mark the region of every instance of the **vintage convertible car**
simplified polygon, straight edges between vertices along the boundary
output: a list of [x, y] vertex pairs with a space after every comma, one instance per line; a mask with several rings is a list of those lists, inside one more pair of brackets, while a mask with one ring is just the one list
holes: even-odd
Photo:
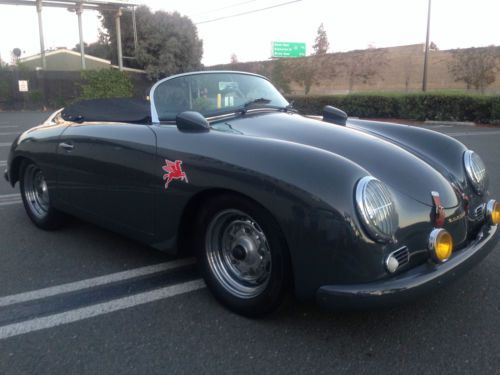
[[323, 121], [299, 115], [265, 77], [248, 73], [215, 71], [180, 74], [160, 81], [151, 88], [150, 101], [118, 99], [84, 101], [55, 112], [46, 122], [21, 134], [12, 145], [5, 176], [13, 186], [19, 181], [25, 208], [33, 223], [44, 229], [54, 229], [63, 222], [64, 213], [80, 217], [169, 252], [195, 250], [206, 283], [217, 299], [235, 311], [252, 317], [276, 309], [289, 289], [302, 300], [314, 300], [326, 307], [361, 307], [387, 305], [416, 297], [463, 273], [485, 257], [497, 242], [500, 204], [489, 198], [487, 173], [480, 156], [452, 138], [423, 128], [352, 119], [336, 108], [325, 106]]

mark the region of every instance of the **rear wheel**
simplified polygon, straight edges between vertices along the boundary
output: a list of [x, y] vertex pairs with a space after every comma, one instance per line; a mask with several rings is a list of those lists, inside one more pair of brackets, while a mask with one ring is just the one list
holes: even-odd
[[257, 316], [270, 312], [279, 306], [290, 284], [290, 271], [288, 251], [279, 228], [272, 217], [264, 209], [247, 199], [236, 195], [224, 195], [211, 200], [203, 209], [199, 219], [196, 240], [196, 247], [201, 268], [208, 286], [217, 299], [235, 312], [248, 316]]
[[20, 188], [23, 202], [26, 212], [35, 225], [43, 229], [50, 230], [58, 228], [62, 223], [62, 219], [63, 215], [52, 207], [50, 197], [48, 186], [43, 172], [34, 162], [24, 162], [21, 167], [20, 180]]

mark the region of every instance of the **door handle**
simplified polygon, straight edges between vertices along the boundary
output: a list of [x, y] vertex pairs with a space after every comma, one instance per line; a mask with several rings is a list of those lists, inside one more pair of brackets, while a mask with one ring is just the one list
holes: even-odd
[[74, 145], [70, 143], [67, 143], [63, 142], [59, 144], [59, 148], [60, 147], [67, 151], [70, 151], [74, 149]]

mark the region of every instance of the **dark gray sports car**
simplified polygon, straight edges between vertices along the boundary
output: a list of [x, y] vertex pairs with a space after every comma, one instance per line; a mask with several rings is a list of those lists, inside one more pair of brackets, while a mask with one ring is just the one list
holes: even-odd
[[459, 275], [485, 257], [498, 241], [497, 225], [500, 221], [500, 204], [489, 198], [487, 173], [480, 156], [452, 138], [422, 128], [350, 119], [340, 110], [325, 106], [323, 121], [299, 115], [265, 77], [241, 72], [199, 72], [172, 76], [153, 85], [149, 101], [124, 99], [94, 100], [77, 103], [52, 114], [46, 122], [21, 134], [13, 143], [5, 176], [13, 186], [19, 181], [26, 212], [35, 224], [44, 229], [56, 229], [70, 213], [169, 252], [194, 251], [208, 287], [219, 300], [235, 311], [253, 317], [276, 308], [290, 289], [302, 300], [315, 300], [328, 307], [360, 307], [389, 304], [413, 298]]

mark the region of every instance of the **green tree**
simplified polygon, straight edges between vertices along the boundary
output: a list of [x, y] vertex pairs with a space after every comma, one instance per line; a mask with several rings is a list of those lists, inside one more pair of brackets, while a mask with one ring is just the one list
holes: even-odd
[[313, 56], [294, 59], [294, 60], [290, 62], [290, 73], [292, 80], [300, 84], [304, 89], [304, 94], [308, 95], [311, 89], [315, 85], [319, 85], [323, 79], [332, 79], [336, 74], [335, 64], [331, 62], [331, 57], [327, 55], [328, 56]]
[[[140, 6], [136, 10], [138, 45], [137, 52], [135, 49], [131, 15], [131, 12], [124, 12], [121, 19], [122, 51], [124, 56], [136, 58], [124, 60], [127, 66], [145, 69], [151, 79], [158, 79], [173, 74], [200, 68], [203, 51], [203, 43], [198, 37], [197, 28], [189, 18], [176, 12], [171, 13], [163, 11], [152, 12], [147, 6]], [[109, 38], [110, 48], [112, 52], [112, 62], [117, 63], [115, 17], [116, 12], [102, 10], [101, 15], [101, 22]]]
[[[88, 44], [84, 42], [84, 50], [85, 54], [86, 54], [108, 60], [111, 60], [112, 56], [112, 52], [110, 47], [110, 43], [108, 35], [101, 30], [100, 29], [98, 39], [96, 42]], [[72, 49], [77, 52], [80, 52], [80, 45], [79, 43]]]
[[286, 61], [282, 59], [278, 59], [273, 62], [270, 74], [270, 78], [274, 85], [281, 91], [285, 94], [291, 93], [290, 82], [291, 82], [290, 75], [290, 68]]
[[323, 55], [327, 53], [329, 47], [329, 43], [326, 31], [325, 31], [323, 23], [321, 23], [317, 31], [317, 35], [315, 39], [315, 43], [313, 46], [315, 56], [316, 55]]
[[485, 88], [496, 80], [496, 73], [498, 70], [500, 54], [500, 47], [489, 46], [491, 47], [470, 48], [455, 50], [453, 54], [454, 59], [448, 66], [449, 71], [457, 82], [462, 81], [465, 83], [468, 90], [472, 87], [484, 93]]

